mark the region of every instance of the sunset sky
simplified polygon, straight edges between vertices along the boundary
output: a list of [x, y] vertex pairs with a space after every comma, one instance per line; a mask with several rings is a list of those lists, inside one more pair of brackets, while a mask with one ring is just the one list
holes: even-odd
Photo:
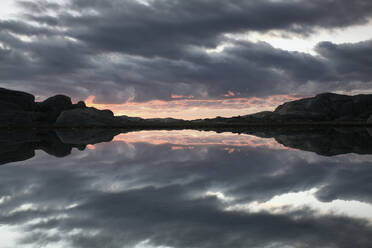
[[372, 0], [237, 0], [233, 1], [219, 0], [46, 0], [0, 0], [0, 87], [26, 91], [36, 95], [39, 101], [56, 94], [70, 95], [74, 101], [85, 100], [89, 106], [112, 109], [116, 115], [123, 115], [147, 117], [171, 117], [189, 119], [222, 116], [242, 115], [263, 110], [272, 110], [282, 102], [329, 91], [348, 94], [372, 93]]

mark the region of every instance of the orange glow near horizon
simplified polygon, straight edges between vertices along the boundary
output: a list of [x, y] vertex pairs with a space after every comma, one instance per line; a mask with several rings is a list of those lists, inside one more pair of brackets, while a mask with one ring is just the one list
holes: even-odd
[[85, 101], [87, 106], [99, 109], [109, 109], [113, 111], [116, 116], [125, 115], [133, 117], [152, 118], [165, 118], [169, 117], [188, 120], [204, 118], [213, 118], [217, 116], [228, 117], [241, 115], [245, 115], [266, 110], [271, 111], [284, 102], [298, 99], [299, 97], [295, 95], [275, 95], [264, 98], [254, 97], [247, 98], [235, 96], [239, 94], [228, 92], [223, 99], [196, 99], [192, 96], [172, 95], [172, 100], [167, 101], [163, 100], [153, 100], [146, 102], [135, 102], [129, 101], [122, 104], [102, 104], [94, 102], [95, 96], [89, 96]]
[[246, 147], [252, 147], [256, 148], [263, 147], [278, 150], [288, 150], [288, 148], [276, 142], [274, 138], [260, 138], [252, 135], [244, 134], [237, 134], [228, 132], [222, 133], [218, 133], [211, 131], [183, 130], [163, 131], [165, 130], [153, 130], [149, 131], [144, 131], [124, 133], [118, 135], [114, 137], [113, 141], [120, 142], [124, 142], [128, 144], [141, 143], [146, 143], [154, 145], [161, 145], [168, 144], [172, 145], [171, 150], [191, 150], [198, 146], [220, 146], [229, 153], [240, 151], [239, 148]]
[[89, 144], [86, 146], [89, 150], [95, 150], [96, 149], [95, 145]]

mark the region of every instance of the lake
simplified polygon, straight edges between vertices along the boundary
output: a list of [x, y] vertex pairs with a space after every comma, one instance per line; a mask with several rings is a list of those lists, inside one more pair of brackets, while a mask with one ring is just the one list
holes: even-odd
[[[12, 133], [8, 130], [1, 133], [0, 200], [0, 247], [102, 247], [167, 248], [266, 247], [372, 247], [372, 155], [370, 143], [372, 138], [367, 130], [347, 131], [340, 130], [303, 132], [257, 131], [252, 135], [247, 131], [241, 133], [188, 130], [160, 131], [140, 131], [99, 135], [104, 142], [89, 142], [96, 139], [97, 135], [84, 136], [87, 142], [67, 141], [76, 139], [81, 131], [75, 131], [72, 135], [30, 134], [24, 130]], [[65, 141], [71, 146], [62, 146]]]

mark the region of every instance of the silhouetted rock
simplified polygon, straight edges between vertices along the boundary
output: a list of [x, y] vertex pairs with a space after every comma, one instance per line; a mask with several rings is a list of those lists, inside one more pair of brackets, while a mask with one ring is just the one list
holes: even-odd
[[[313, 97], [287, 102], [277, 107], [273, 112], [265, 111], [247, 115], [228, 118], [219, 117], [212, 119], [197, 120], [198, 124], [217, 124], [221, 126], [225, 125], [260, 124], [270, 125], [275, 124], [284, 124], [297, 123], [306, 124], [326, 122], [343, 123], [349, 122], [360, 123], [365, 123], [372, 114], [372, 95], [360, 95], [350, 96], [331, 93], [324, 93]], [[372, 119], [368, 122], [372, 123]]]
[[63, 111], [60, 115], [56, 121], [55, 126], [62, 127], [112, 127], [119, 126], [123, 123], [119, 119], [114, 117], [112, 111], [108, 110], [100, 110], [90, 107], [92, 108], [76, 109]]
[[185, 122], [184, 120], [172, 118], [152, 118], [148, 119], [144, 119], [145, 122], [149, 124], [155, 124], [166, 125], [177, 124], [181, 123], [181, 124]]
[[5, 112], [22, 111], [33, 111], [35, 107], [35, 98], [33, 95], [23, 92], [5, 89], [4, 88], [0, 88], [0, 111], [1, 113]]
[[145, 119], [138, 117], [131, 117], [124, 115], [116, 117], [120, 120], [120, 121], [128, 123], [137, 123], [145, 121], [147, 119]]
[[[307, 124], [312, 125], [321, 123], [325, 124], [337, 124], [350, 123], [355, 124], [366, 123], [368, 118], [372, 115], [372, 95], [362, 95], [350, 96], [331, 93], [320, 94], [314, 97], [302, 99], [285, 103], [277, 107], [273, 112], [265, 111], [243, 116], [238, 116], [229, 118], [219, 117], [212, 119], [203, 119], [188, 121], [170, 118], [161, 118], [145, 119], [134, 117], [123, 116], [115, 117], [110, 110], [100, 110], [88, 107], [81, 101], [75, 104], [72, 103], [70, 97], [63, 95], [57, 95], [49, 98], [42, 102], [34, 102], [34, 96], [23, 92], [9, 90], [0, 88], [0, 126], [27, 126], [82, 127], [101, 127], [154, 128], [188, 128], [221, 127], [255, 125], [300, 125]], [[367, 123], [372, 123], [371, 118]]]
[[314, 97], [302, 99], [285, 103], [277, 107], [274, 112], [276, 118], [284, 120], [297, 120], [304, 121], [302, 120], [321, 121], [366, 121], [372, 113], [372, 95], [360, 95], [350, 96], [331, 93], [323, 93], [325, 94], [320, 94]]
[[367, 120], [368, 125], [369, 124], [372, 124], [372, 114]]
[[37, 116], [32, 113], [35, 108], [34, 96], [30, 94], [18, 91], [8, 90], [9, 89], [0, 88], [0, 125], [4, 126], [5, 125], [31, 125]]
[[272, 112], [268, 111], [261, 111], [263, 112], [259, 112], [251, 115], [249, 116], [252, 117], [259, 119], [268, 118], [272, 118], [270, 117], [274, 114]]
[[3, 126], [11, 126], [9, 125], [16, 126], [31, 126], [37, 118], [36, 117], [38, 116], [31, 112], [20, 111], [17, 111], [13, 112], [4, 112], [0, 114], [0, 125]]
[[81, 109], [86, 108], [87, 107], [84, 101], [79, 101], [78, 103], [74, 104], [73, 103], [73, 108], [76, 109], [76, 108]]
[[42, 102], [38, 103], [39, 108], [42, 112], [51, 111], [59, 111], [68, 109], [72, 107], [72, 102], [70, 98], [70, 97], [63, 95], [58, 95], [48, 98]]
[[37, 103], [38, 109], [39, 111], [44, 113], [44, 119], [41, 121], [44, 121], [48, 123], [54, 123], [57, 119], [61, 112], [65, 110], [71, 109], [73, 106], [72, 102], [70, 98], [64, 95], [57, 95], [47, 99], [42, 102]]
[[81, 101], [76, 104], [72, 104], [70, 97], [63, 95], [57, 95], [49, 98], [41, 102], [35, 102], [35, 97], [32, 95], [24, 92], [16, 91], [0, 88], [0, 126], [37, 126], [41, 125], [45, 126], [49, 126], [53, 125], [63, 110], [82, 109], [86, 108], [85, 103]]

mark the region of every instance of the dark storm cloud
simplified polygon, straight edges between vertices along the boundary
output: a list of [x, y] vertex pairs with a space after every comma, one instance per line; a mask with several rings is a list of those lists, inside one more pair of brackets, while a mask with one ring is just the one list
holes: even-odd
[[[310, 153], [287, 150], [272, 150], [265, 148], [241, 148], [243, 151], [230, 154], [226, 151], [221, 151], [222, 147], [204, 146], [191, 150], [171, 150], [171, 145], [128, 144], [120, 142], [98, 144], [95, 150], [74, 151], [71, 156], [58, 159], [39, 153], [35, 159], [0, 167], [0, 198], [4, 199], [0, 209], [0, 223], [24, 228], [25, 235], [21, 241], [27, 244], [44, 244], [62, 241], [71, 242], [70, 247], [122, 247], [124, 243], [130, 248], [145, 240], [150, 240], [152, 245], [176, 247], [258, 247], [294, 245], [298, 247], [370, 247], [370, 241], [364, 237], [372, 235], [370, 225], [361, 219], [331, 214], [319, 214], [307, 208], [295, 209], [289, 208], [282, 213], [233, 211], [225, 211], [224, 208], [236, 203], [262, 202], [282, 194], [318, 188], [319, 196], [328, 194], [327, 199], [354, 199], [371, 202], [370, 162], [363, 162], [363, 156], [348, 155], [341, 157], [326, 158]], [[204, 195], [205, 191], [220, 191], [235, 198], [232, 202], [224, 202], [213, 196]], [[29, 209], [20, 207], [26, 204], [33, 204]]]
[[[89, 16], [65, 18], [67, 25], [78, 25], [71, 30], [71, 36], [84, 41], [98, 49], [109, 51], [115, 51], [144, 56], [157, 56], [168, 57], [178, 59], [182, 54], [183, 50], [187, 50], [191, 46], [199, 46], [211, 48], [216, 47], [219, 43], [222, 35], [226, 33], [236, 33], [250, 31], [257, 31], [264, 32], [272, 30], [280, 30], [288, 32], [293, 32], [297, 35], [304, 35], [312, 32], [317, 28], [331, 28], [348, 26], [365, 22], [372, 12], [372, 4], [369, 0], [355, 1], [278, 1], [228, 1], [218, 0], [212, 1], [200, 0], [184, 1], [180, 0], [174, 1], [165, 0], [151, 1], [149, 6], [142, 5], [134, 1], [121, 1], [97, 2], [74, 0], [72, 4], [72, 9], [79, 10], [94, 10], [99, 14]], [[88, 22], [95, 23], [94, 27], [86, 27]]]
[[[24, 11], [19, 19], [0, 21], [1, 58], [0, 73], [1, 86], [28, 90], [43, 97], [58, 93], [68, 94], [78, 100], [95, 94], [99, 102], [121, 103], [129, 99], [144, 101], [155, 99], [170, 99], [171, 94], [192, 95], [197, 98], [220, 97], [229, 90], [240, 92], [242, 96], [263, 96], [299, 92], [307, 95], [323, 91], [351, 89], [361, 82], [371, 83], [370, 58], [371, 42], [338, 45], [330, 43], [320, 43], [317, 47], [319, 56], [276, 49], [268, 44], [233, 40], [224, 35], [255, 31], [263, 33], [273, 31], [290, 36], [305, 36], [320, 29], [342, 28], [366, 22], [372, 15], [372, 2], [367, 0], [349, 1], [230, 1], [182, 1], [156, 0], [143, 4], [133, 0], [117, 1], [96, 1], [74, 0], [64, 4], [51, 3], [46, 1], [20, 1]], [[205, 49], [212, 49], [221, 44], [230, 44], [222, 53], [207, 53]]]
[[328, 64], [336, 71], [340, 80], [348, 80], [363, 81], [367, 82], [372, 80], [372, 75], [371, 71], [372, 65], [372, 41], [370, 40], [368, 41], [362, 42], [354, 44], [347, 43], [345, 44], [337, 45], [330, 42], [322, 42], [317, 45], [316, 49], [318, 53], [326, 59]]
[[[24, 6], [36, 14], [25, 15], [35, 21], [54, 26], [68, 27], [67, 33], [76, 39], [84, 41], [96, 49], [112, 52], [113, 51], [145, 56], [157, 56], [179, 58], [185, 49], [191, 46], [199, 46], [212, 48], [219, 44], [222, 35], [226, 33], [238, 33], [248, 31], [269, 31], [274, 30], [293, 31], [298, 35], [305, 34], [317, 28], [332, 28], [349, 26], [366, 22], [372, 12], [372, 2], [364, 0], [354, 1], [284, 1], [241, 1], [227, 2], [222, 0], [208, 1], [174, 1], [164, 0], [150, 1], [148, 6], [132, 0], [119, 1], [115, 0], [102, 2], [96, 1], [75, 0], [63, 7], [50, 6], [50, 3], [41, 1], [36, 3], [23, 2]], [[59, 13], [53, 20], [53, 16], [38, 14], [51, 9]], [[70, 11], [74, 11], [80, 14], [73, 15]]]

